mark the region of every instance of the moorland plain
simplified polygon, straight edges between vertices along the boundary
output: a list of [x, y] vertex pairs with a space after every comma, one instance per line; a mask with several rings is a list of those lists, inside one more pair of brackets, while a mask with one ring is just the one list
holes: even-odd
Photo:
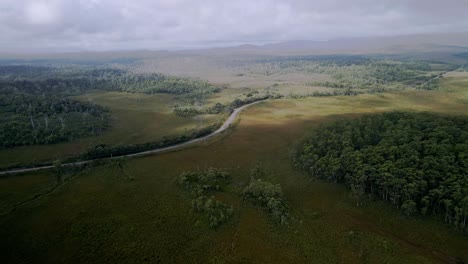
[[[85, 262], [89, 261], [134, 263], [139, 262], [182, 262], [189, 259], [193, 262], [229, 263], [233, 262], [304, 263], [363, 263], [454, 263], [468, 260], [466, 235], [451, 228], [435, 217], [406, 217], [393, 207], [383, 202], [366, 200], [361, 207], [356, 207], [347, 189], [342, 186], [311, 179], [292, 167], [290, 153], [303, 134], [331, 121], [354, 118], [364, 114], [397, 110], [410, 111], [424, 111], [458, 115], [468, 113], [466, 91], [467, 77], [462, 74], [451, 74], [438, 82], [441, 88], [436, 91], [406, 91], [348, 96], [272, 100], [254, 105], [243, 112], [235, 126], [225, 133], [209, 140], [184, 149], [159, 155], [107, 163], [87, 169], [58, 184], [53, 171], [3, 178], [0, 182], [4, 215], [1, 220], [2, 230], [2, 257], [7, 262]], [[234, 207], [234, 214], [230, 222], [212, 230], [190, 206], [190, 197], [175, 183], [180, 173], [209, 167], [222, 168], [230, 173], [230, 183], [222, 192], [214, 194], [217, 199]], [[241, 191], [250, 182], [251, 170], [260, 166], [264, 180], [280, 185], [289, 204], [291, 219], [287, 225], [276, 225], [264, 210], [243, 201]]]
[[32, 263], [183, 263], [224, 264], [233, 263], [460, 264], [468, 263], [468, 15], [468, 0], [437, 1], [347, 0], [174, 1], [162, 0], [0, 0], [0, 259], [0, 264]]

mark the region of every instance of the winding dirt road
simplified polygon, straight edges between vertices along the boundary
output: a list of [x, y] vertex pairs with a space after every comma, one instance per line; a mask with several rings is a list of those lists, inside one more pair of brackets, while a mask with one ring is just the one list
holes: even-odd
[[[182, 148], [195, 143], [199, 142], [204, 141], [217, 135], [226, 130], [234, 121], [241, 111], [248, 107], [266, 100], [261, 100], [240, 107], [235, 109], [228, 118], [223, 124], [220, 128], [208, 135], [188, 141], [170, 146], [136, 153], [106, 158], [98, 159], [94, 159], [75, 162], [62, 164], [62, 166], [78, 166], [87, 164], [97, 160], [104, 160], [115, 159], [124, 157], [127, 158], [140, 157], [150, 155], [158, 154]], [[0, 171], [0, 176], [6, 176], [14, 174], [22, 173], [31, 172], [50, 169], [55, 167], [52, 165], [43, 165], [45, 166], [40, 166], [28, 168], [22, 168]]]

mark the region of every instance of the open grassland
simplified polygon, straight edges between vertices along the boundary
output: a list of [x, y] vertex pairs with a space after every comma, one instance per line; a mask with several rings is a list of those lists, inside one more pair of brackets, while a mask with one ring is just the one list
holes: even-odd
[[[289, 152], [306, 130], [337, 119], [354, 117], [362, 114], [394, 110], [431, 111], [452, 114], [466, 114], [468, 109], [465, 96], [459, 94], [467, 89], [464, 83], [447, 79], [442, 81], [442, 91], [423, 91], [347, 97], [328, 97], [270, 101], [258, 104], [246, 110], [233, 130], [211, 140], [186, 149], [160, 155], [123, 161], [123, 165], [109, 164], [85, 171], [51, 193], [21, 207], [14, 212], [1, 218], [1, 256], [3, 263], [22, 262], [50, 263], [65, 262], [157, 263], [406, 263], [455, 263], [468, 260], [468, 238], [433, 219], [407, 218], [385, 203], [366, 201], [363, 207], [356, 208], [345, 187], [312, 180], [291, 167]], [[211, 167], [226, 168], [231, 174], [231, 184], [216, 198], [235, 207], [234, 216], [230, 222], [214, 230], [201, 220], [200, 215], [192, 212], [188, 195], [176, 185], [176, 178], [184, 171]], [[264, 180], [280, 184], [290, 205], [292, 218], [288, 226], [275, 225], [264, 211], [243, 202], [240, 192], [250, 181], [249, 171], [258, 164], [265, 170]], [[47, 178], [54, 179], [53, 172], [47, 172], [0, 179], [0, 189], [9, 197], [7, 202], [3, 202], [2, 208], [10, 208], [30, 197], [48, 190], [50, 183]], [[451, 85], [457, 92], [444, 92]]]
[[173, 107], [176, 101], [172, 95], [164, 94], [156, 94], [152, 95], [133, 93], [107, 92], [93, 92], [77, 97], [80, 100], [93, 102], [99, 105], [107, 107], [111, 110], [111, 128], [100, 135], [78, 139], [69, 143], [64, 143], [49, 145], [41, 145], [17, 147], [9, 149], [4, 149], [0, 151], [0, 167], [5, 167], [18, 164], [31, 163], [60, 159], [81, 153], [90, 147], [100, 144], [132, 144], [149, 142], [159, 140], [166, 136], [175, 136], [183, 134], [189, 131], [206, 127], [216, 122], [220, 117], [216, 115], [202, 115], [195, 117], [189, 118], [177, 116], [173, 112]]
[[121, 144], [142, 143], [154, 141], [158, 140], [165, 136], [178, 135], [190, 130], [205, 127], [215, 122], [217, 117], [213, 115], [202, 115], [195, 118], [187, 118], [178, 116], [173, 113], [173, 107], [177, 104], [172, 95], [164, 94], [149, 95], [143, 94], [133, 94], [113, 92], [109, 93], [98, 93], [81, 96], [81, 99], [94, 102], [100, 105], [110, 108], [115, 117], [112, 129], [109, 133], [95, 139], [93, 139], [95, 143], [102, 142], [106, 144]]
[[452, 93], [459, 97], [462, 103], [467, 103], [468, 97], [468, 72], [449, 72], [451, 73], [445, 75], [445, 79], [442, 82], [442, 89], [447, 92]]

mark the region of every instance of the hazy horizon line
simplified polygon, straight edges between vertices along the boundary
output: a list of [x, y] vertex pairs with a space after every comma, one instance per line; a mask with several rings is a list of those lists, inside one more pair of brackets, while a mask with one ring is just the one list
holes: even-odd
[[[209, 45], [202, 44], [194, 45], [186, 45], [170, 48], [140, 48], [136, 47], [132, 48], [98, 49], [93, 48], [85, 49], [80, 49], [63, 47], [62, 49], [58, 50], [55, 48], [44, 48], [37, 50], [9, 51], [0, 51], [0, 56], [31, 55], [64, 55], [71, 54], [94, 53], [114, 53], [137, 52], [183, 52], [198, 51], [222, 49], [236, 48], [244, 46], [250, 46], [253, 48], [261, 48], [269, 45], [293, 43], [296, 42], [323, 43], [339, 41], [373, 40], [394, 38], [434, 36], [468, 34], [468, 29], [467, 31], [449, 32], [418, 33], [412, 34], [377, 35], [361, 37], [341, 37], [326, 39], [295, 39], [280, 41], [248, 41], [250, 42], [236, 41], [228, 42], [221, 44], [225, 42], [206, 41], [209, 43], [211, 42], [219, 44]], [[468, 46], [468, 35], [466, 41]], [[464, 45], [456, 47], [464, 47]]]

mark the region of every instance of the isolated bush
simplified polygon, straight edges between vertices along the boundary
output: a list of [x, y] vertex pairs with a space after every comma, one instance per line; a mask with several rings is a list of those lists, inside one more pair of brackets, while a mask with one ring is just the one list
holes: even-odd
[[268, 210], [273, 219], [277, 222], [281, 224], [287, 223], [289, 207], [283, 194], [281, 186], [279, 184], [275, 185], [274, 184], [257, 179], [258, 180], [252, 180], [248, 186], [244, 189], [243, 193], [243, 197], [251, 202], [255, 205], [260, 206]]
[[211, 107], [206, 110], [206, 113], [211, 114], [218, 114], [224, 111], [225, 111], [226, 107], [225, 105], [224, 107], [224, 105], [220, 103], [215, 103], [217, 104]]
[[196, 116], [202, 114], [202, 112], [194, 108], [175, 108], [173, 112], [178, 116], [185, 117], [191, 117]]
[[183, 172], [179, 177], [177, 183], [195, 196], [200, 196], [210, 192], [217, 191], [221, 191], [221, 185], [225, 184], [226, 180], [228, 179], [229, 175], [228, 173], [222, 170], [214, 168], [209, 168], [204, 171], [199, 171]]
[[192, 200], [192, 206], [193, 210], [197, 212], [202, 213], [207, 220], [211, 228], [215, 228], [219, 226], [224, 223], [228, 222], [232, 215], [233, 215], [234, 209], [232, 206], [229, 206], [217, 200], [213, 197], [200, 196]]
[[199, 171], [183, 172], [177, 180], [177, 184], [189, 192], [194, 198], [192, 201], [192, 207], [194, 211], [202, 214], [209, 224], [210, 228], [215, 228], [228, 221], [232, 215], [234, 210], [232, 206], [229, 206], [217, 200], [213, 197], [208, 197], [207, 194], [222, 191], [222, 187], [226, 182], [230, 174], [222, 170], [214, 168], [209, 168], [204, 171]]

